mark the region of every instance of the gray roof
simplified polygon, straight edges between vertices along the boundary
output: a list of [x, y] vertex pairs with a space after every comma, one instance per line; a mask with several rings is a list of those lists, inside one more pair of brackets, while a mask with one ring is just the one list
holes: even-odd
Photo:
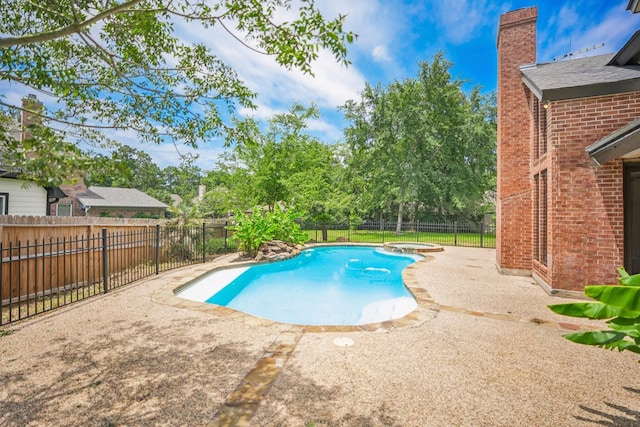
[[596, 164], [601, 165], [613, 159], [628, 156], [637, 156], [637, 151], [640, 147], [640, 118], [634, 121], [603, 138], [595, 143], [588, 146], [586, 150], [592, 159]]
[[570, 99], [636, 91], [640, 91], [640, 65], [607, 65], [616, 54], [612, 53], [584, 58], [538, 64], [520, 66], [523, 81], [542, 102], [565, 99]]
[[136, 189], [125, 188], [105, 187], [91, 186], [86, 193], [76, 196], [83, 206], [88, 207], [136, 208], [136, 209], [149, 208], [167, 208], [167, 205], [148, 195]]

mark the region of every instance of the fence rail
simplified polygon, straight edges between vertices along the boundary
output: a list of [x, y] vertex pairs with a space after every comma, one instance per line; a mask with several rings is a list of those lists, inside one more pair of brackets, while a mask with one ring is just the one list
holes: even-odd
[[379, 243], [402, 241], [432, 243], [448, 246], [461, 246], [487, 248], [495, 248], [496, 235], [495, 224], [482, 223], [444, 222], [434, 222], [406, 221], [402, 223], [399, 232], [395, 221], [368, 221], [353, 223], [302, 223], [301, 228], [306, 231], [312, 241], [321, 242], [342, 242]]
[[229, 240], [224, 226], [208, 226], [204, 224], [196, 227], [151, 227], [121, 231], [108, 232], [106, 227], [101, 232], [69, 238], [53, 238], [4, 244], [0, 241], [0, 304], [1, 310], [0, 325], [11, 323], [98, 294], [103, 293], [161, 272], [205, 261], [208, 255], [238, 250]]

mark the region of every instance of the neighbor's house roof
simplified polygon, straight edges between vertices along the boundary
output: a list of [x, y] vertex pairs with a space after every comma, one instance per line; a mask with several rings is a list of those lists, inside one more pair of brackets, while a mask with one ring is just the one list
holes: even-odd
[[157, 209], [166, 209], [167, 205], [148, 195], [136, 189], [107, 187], [90, 186], [86, 193], [78, 195], [77, 198], [85, 208], [102, 207], [100, 208], [148, 209], [152, 208]]

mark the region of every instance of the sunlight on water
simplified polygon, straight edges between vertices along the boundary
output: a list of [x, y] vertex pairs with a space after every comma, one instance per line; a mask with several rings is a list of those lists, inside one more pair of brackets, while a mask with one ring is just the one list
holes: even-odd
[[[301, 256], [285, 261], [253, 266], [235, 275], [227, 270], [226, 276], [206, 275], [178, 295], [188, 299], [188, 292], [201, 296], [194, 299], [225, 306], [244, 312], [283, 323], [310, 325], [358, 325], [386, 321], [402, 317], [414, 310], [418, 305], [401, 280], [404, 268], [422, 257], [417, 255], [392, 253], [374, 247], [352, 246], [328, 246], [304, 250]], [[204, 298], [200, 297], [207, 291], [193, 291], [202, 286], [217, 290]], [[225, 282], [225, 277], [233, 278]]]

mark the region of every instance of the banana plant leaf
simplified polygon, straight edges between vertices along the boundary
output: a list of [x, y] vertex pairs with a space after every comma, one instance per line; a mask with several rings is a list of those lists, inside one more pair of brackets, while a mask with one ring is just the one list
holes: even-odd
[[640, 316], [640, 287], [630, 286], [618, 286], [598, 285], [596, 286], [587, 286], [585, 289], [585, 294], [590, 297], [601, 302], [633, 312], [637, 312], [637, 315], [630, 317], [636, 317]]
[[618, 317], [607, 322], [610, 327], [614, 330], [618, 332], [624, 333], [628, 336], [638, 341], [640, 340], [640, 318], [631, 319]]
[[581, 332], [564, 335], [565, 338], [573, 342], [588, 345], [596, 346], [612, 350], [618, 349], [620, 351], [625, 350], [640, 354], [640, 346], [638, 344], [624, 339], [626, 335], [623, 333], [611, 331], [589, 331], [585, 332]]
[[616, 269], [621, 279], [624, 278], [628, 277], [630, 276], [624, 267], [620, 266], [622, 267], [617, 267], [617, 269]]
[[547, 307], [558, 314], [575, 317], [579, 317], [593, 319], [608, 319], [616, 316], [634, 318], [640, 315], [640, 313], [613, 306], [598, 302], [587, 302], [583, 303], [570, 303], [550, 305]]
[[640, 287], [640, 274], [636, 274], [636, 275], [627, 276], [625, 277], [621, 277], [618, 282], [622, 285], [636, 287]]
[[630, 275], [628, 273], [624, 267], [617, 267], [617, 271], [620, 277], [619, 280], [619, 284], [627, 286], [640, 286], [640, 274]]

